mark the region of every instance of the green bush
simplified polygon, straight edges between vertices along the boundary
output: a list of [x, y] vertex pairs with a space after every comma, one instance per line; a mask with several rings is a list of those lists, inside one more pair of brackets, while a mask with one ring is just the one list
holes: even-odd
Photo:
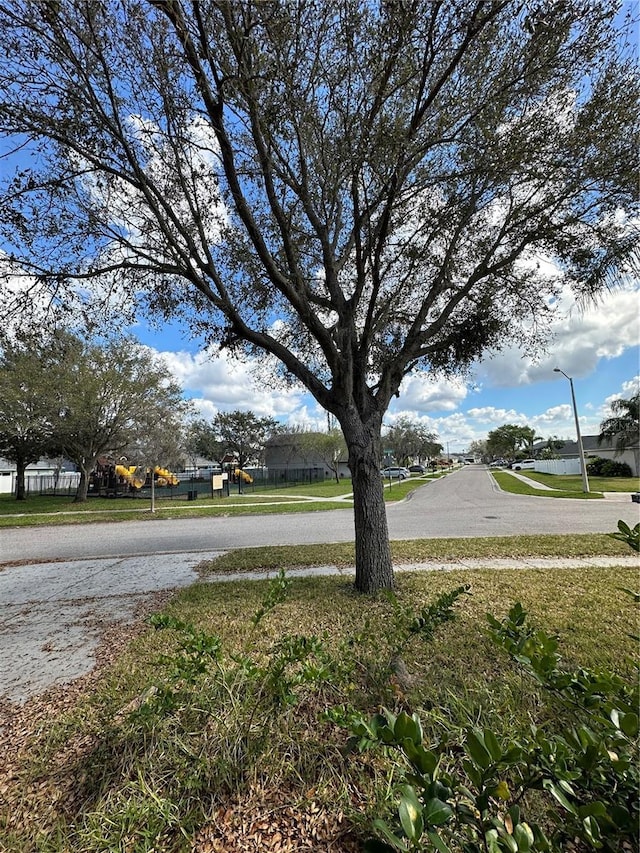
[[397, 821], [378, 818], [372, 824], [377, 836], [364, 846], [368, 853], [402, 853], [429, 851], [475, 853], [558, 853], [570, 849], [613, 851], [639, 849], [637, 790], [640, 783], [638, 760], [638, 686], [607, 672], [562, 669], [557, 638], [527, 624], [526, 612], [516, 603], [502, 622], [488, 615], [491, 635], [517, 666], [543, 690], [554, 725], [533, 723], [506, 739], [490, 728], [472, 725], [462, 734], [447, 722], [447, 708], [440, 708], [441, 734], [438, 743], [426, 744], [419, 713], [384, 711], [369, 718], [355, 715], [350, 722], [353, 749], [382, 748], [395, 764], [398, 802]]
[[626, 463], [599, 457], [594, 457], [587, 465], [587, 473], [592, 476], [613, 477], [632, 477], [632, 472], [630, 466]]

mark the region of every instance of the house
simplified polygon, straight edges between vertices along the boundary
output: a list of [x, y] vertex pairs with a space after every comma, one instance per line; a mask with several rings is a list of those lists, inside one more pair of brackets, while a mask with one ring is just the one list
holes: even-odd
[[[27, 466], [25, 470], [25, 482], [27, 491], [41, 491], [45, 489], [60, 488], [76, 488], [79, 478], [74, 465], [66, 460], [42, 458], [37, 462]], [[17, 469], [15, 463], [0, 456], [0, 494], [13, 494], [16, 490]]]
[[[270, 476], [285, 480], [323, 480], [329, 477], [335, 477], [334, 471], [321, 459], [301, 447], [299, 433], [283, 433], [272, 436], [267, 442], [265, 448], [265, 464]], [[351, 478], [346, 456], [337, 462], [338, 477], [343, 478]]]
[[[635, 443], [629, 446], [621, 453], [616, 449], [615, 440], [605, 438], [600, 445], [598, 441], [598, 435], [586, 435], [581, 437], [585, 457], [588, 464], [590, 458], [598, 457], [628, 464], [634, 476], [640, 476], [640, 437], [636, 439]], [[579, 460], [579, 453], [577, 440], [565, 441], [561, 447], [555, 449], [554, 453], [561, 459], [574, 459]], [[539, 455], [540, 451], [546, 446], [546, 442], [541, 442], [534, 446], [535, 455]]]

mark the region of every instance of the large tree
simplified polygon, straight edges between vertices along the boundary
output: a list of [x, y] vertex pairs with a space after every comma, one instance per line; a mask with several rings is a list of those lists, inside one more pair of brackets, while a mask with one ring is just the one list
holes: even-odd
[[489, 432], [486, 445], [487, 452], [494, 457], [503, 456], [514, 458], [518, 451], [522, 451], [529, 456], [533, 454], [533, 445], [537, 437], [534, 428], [512, 424], [505, 424]]
[[269, 438], [278, 432], [280, 427], [277, 421], [269, 417], [260, 417], [250, 411], [237, 410], [230, 412], [222, 412], [214, 417], [212, 423], [213, 431], [219, 438], [220, 443], [227, 451], [231, 451], [238, 458], [238, 467], [242, 469], [249, 460], [262, 461], [266, 444]]
[[54, 389], [48, 371], [48, 348], [43, 344], [41, 335], [35, 334], [22, 334], [15, 338], [5, 338], [0, 344], [0, 455], [16, 464], [16, 482], [15, 495], [17, 500], [26, 500], [25, 472], [28, 465], [35, 463], [52, 451], [52, 442], [55, 407]]
[[391, 451], [396, 462], [401, 465], [408, 465], [415, 461], [420, 462], [439, 455], [443, 451], [443, 446], [438, 440], [437, 434], [430, 431], [422, 424], [407, 417], [401, 417], [389, 428], [384, 437], [384, 446]]
[[79, 289], [86, 307], [89, 281], [99, 281], [98, 296], [128, 296], [160, 315], [184, 313], [193, 331], [230, 348], [273, 357], [286, 377], [299, 381], [339, 423], [346, 439], [354, 488], [356, 587], [364, 592], [392, 586], [393, 578], [380, 470], [382, 418], [406, 375], [415, 370], [461, 371], [487, 350], [514, 340], [539, 344], [553, 298], [561, 287], [591, 296], [629, 265], [638, 239], [630, 212], [637, 189], [634, 137], [639, 99], [634, 58], [613, 26], [616, 2], [434, 2], [430, 0], [234, 0], [114, 0], [110, 2], [16, 0], [0, 4], [0, 35], [5, 55], [0, 71], [0, 127], [19, 158], [0, 210], [9, 263], [51, 287], [56, 304], [69, 309]]
[[53, 445], [60, 454], [74, 462], [80, 472], [80, 480], [75, 500], [80, 503], [87, 499], [89, 476], [101, 455], [116, 457], [123, 455], [134, 464], [155, 463], [169, 464], [170, 460], [160, 458], [161, 449], [170, 447], [174, 454], [187, 404], [183, 398], [181, 389], [172, 378], [166, 366], [148, 349], [131, 338], [118, 338], [101, 343], [87, 342], [73, 335], [64, 335], [56, 339], [49, 380], [57, 390], [57, 411], [53, 427]]

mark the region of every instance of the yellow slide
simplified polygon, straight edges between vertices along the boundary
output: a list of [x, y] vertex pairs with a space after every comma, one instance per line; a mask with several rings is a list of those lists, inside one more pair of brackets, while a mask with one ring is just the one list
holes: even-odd
[[[145, 484], [147, 471], [144, 477], [140, 478], [140, 474], [136, 477], [137, 466], [128, 467], [121, 465], [116, 465], [116, 475], [123, 478], [127, 483], [136, 489], [142, 488]], [[172, 486], [177, 486], [180, 480], [172, 473], [165, 469], [155, 466], [154, 471], [156, 476], [155, 485], [162, 487], [167, 485]]]
[[123, 478], [127, 483], [137, 489], [141, 489], [144, 484], [145, 480], [134, 476], [138, 466], [126, 467], [122, 465], [116, 465], [115, 467], [116, 475]]
[[155, 467], [154, 472], [157, 476], [156, 485], [161, 486], [177, 486], [179, 483], [179, 479], [172, 473], [165, 469], [159, 467]]
[[253, 478], [249, 474], [244, 471], [240, 469], [235, 469], [235, 474], [236, 478], [241, 477], [245, 483], [253, 483]]

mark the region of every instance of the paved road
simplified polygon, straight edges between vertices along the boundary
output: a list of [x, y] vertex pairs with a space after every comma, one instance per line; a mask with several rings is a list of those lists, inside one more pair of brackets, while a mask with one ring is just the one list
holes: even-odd
[[[0, 529], [0, 563], [15, 560], [85, 559], [97, 557], [125, 557], [152, 554], [226, 550], [231, 548], [281, 544], [305, 544], [353, 540], [353, 510], [347, 509], [329, 512], [183, 519], [177, 518], [136, 521], [55, 527]], [[429, 483], [417, 491], [410, 500], [387, 507], [391, 539], [514, 535], [530, 533], [568, 533], [609, 532], [616, 529], [618, 518], [634, 525], [639, 519], [639, 506], [627, 498], [624, 502], [565, 500], [513, 495], [498, 490], [487, 469], [481, 466], [467, 466], [449, 476]]]
[[[0, 562], [20, 561], [22, 565], [7, 566], [0, 573], [0, 699], [21, 703], [54, 685], [67, 683], [92, 670], [100, 644], [113, 626], [135, 620], [157, 592], [184, 586], [197, 580], [196, 564], [222, 551], [241, 546], [349, 541], [354, 537], [351, 509], [293, 515], [147, 521], [0, 530]], [[419, 489], [410, 500], [387, 507], [391, 538], [458, 537], [525, 533], [608, 532], [615, 530], [619, 517], [634, 525], [638, 519], [638, 505], [626, 502], [556, 500], [509, 495], [498, 491], [486, 469], [471, 466]], [[592, 561], [579, 561], [579, 565], [598, 564]], [[469, 561], [461, 560], [461, 564], [473, 569]], [[619, 562], [629, 564], [632, 556]]]

